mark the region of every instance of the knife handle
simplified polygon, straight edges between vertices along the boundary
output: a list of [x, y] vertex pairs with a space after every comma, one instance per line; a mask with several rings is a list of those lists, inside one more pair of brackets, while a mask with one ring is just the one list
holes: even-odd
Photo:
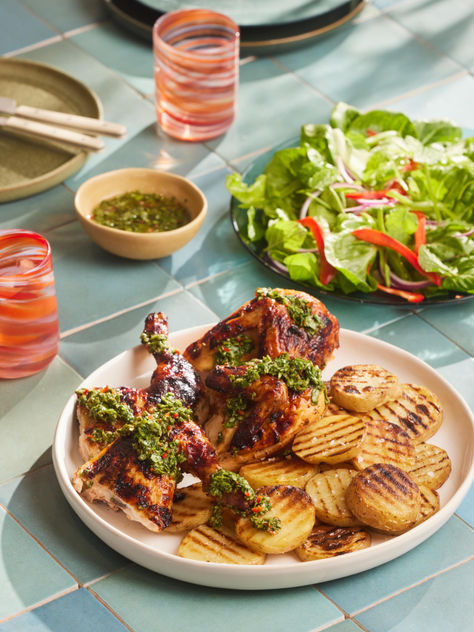
[[22, 105], [16, 107], [15, 114], [26, 118], [42, 121], [46, 123], [60, 125], [66, 127], [70, 127], [78, 130], [115, 137], [123, 136], [126, 132], [126, 127], [123, 125], [109, 122], [98, 119], [60, 112], [48, 110]]
[[64, 128], [56, 128], [52, 126], [20, 118], [15, 116], [11, 116], [6, 121], [2, 127], [30, 135], [45, 138], [56, 141], [95, 151], [100, 150], [104, 148], [104, 144], [101, 139], [72, 131]]

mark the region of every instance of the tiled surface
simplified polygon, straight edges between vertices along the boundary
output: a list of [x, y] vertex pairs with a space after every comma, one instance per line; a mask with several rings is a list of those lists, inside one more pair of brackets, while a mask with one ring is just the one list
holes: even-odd
[[[77, 77], [100, 95], [106, 118], [124, 123], [129, 130], [125, 139], [107, 139], [105, 151], [91, 157], [80, 171], [65, 183], [32, 198], [0, 205], [0, 228], [21, 227], [44, 233], [52, 244], [62, 333], [60, 354], [45, 372], [27, 379], [0, 382], [0, 630], [7, 632], [118, 631], [172, 630], [277, 630], [349, 632], [401, 632], [469, 630], [474, 616], [472, 609], [474, 494], [472, 489], [449, 521], [430, 539], [396, 560], [361, 574], [314, 586], [275, 591], [241, 592], [198, 587], [168, 579], [140, 568], [108, 548], [87, 529], [68, 506], [55, 479], [50, 450], [56, 422], [65, 402], [81, 379], [114, 355], [135, 345], [147, 311], [159, 309], [168, 313], [171, 331], [216, 320], [250, 298], [256, 286], [282, 286], [281, 278], [258, 265], [235, 238], [228, 215], [229, 198], [223, 181], [231, 169], [244, 170], [255, 157], [298, 133], [301, 122], [325, 122], [333, 103], [342, 99], [364, 108], [385, 104], [418, 118], [448, 117], [460, 123], [466, 135], [474, 135], [472, 105], [474, 94], [472, 31], [472, 3], [459, 0], [375, 0], [352, 22], [305, 48], [245, 62], [241, 67], [239, 110], [235, 123], [226, 135], [203, 145], [172, 141], [157, 128], [153, 103], [152, 52], [146, 42], [122, 30], [108, 15], [103, 3], [90, 0], [4, 0], [0, 4], [0, 53], [51, 64]], [[200, 235], [174, 256], [151, 262], [126, 261], [105, 253], [91, 243], [73, 217], [73, 193], [89, 176], [124, 166], [156, 167], [189, 176], [201, 187], [209, 201], [209, 212]], [[472, 304], [407, 310], [388, 306], [361, 305], [332, 298], [324, 301], [344, 326], [407, 349], [438, 370], [474, 407], [474, 313]]]

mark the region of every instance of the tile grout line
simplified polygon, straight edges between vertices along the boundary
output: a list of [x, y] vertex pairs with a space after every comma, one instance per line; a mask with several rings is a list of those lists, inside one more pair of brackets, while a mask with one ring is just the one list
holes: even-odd
[[96, 591], [91, 588], [87, 588], [88, 592], [96, 599], [130, 632], [135, 632], [133, 628], [129, 626], [111, 606], [96, 593]]
[[466, 69], [458, 72], [448, 77], [432, 83], [424, 85], [402, 94], [379, 102], [370, 107], [374, 109], [382, 108], [408, 98], [424, 93], [428, 91], [454, 82], [466, 76], [469, 76], [469, 71]]
[[403, 594], [436, 578], [449, 572], [454, 569], [469, 563], [474, 560], [474, 555], [473, 555], [465, 559], [428, 576], [395, 592], [374, 602], [371, 604], [358, 610], [351, 614], [351, 617], [355, 617], [367, 611]]
[[72, 335], [85, 330], [89, 328], [108, 321], [128, 313], [157, 301], [176, 295], [186, 290], [183, 285], [182, 287], [162, 294], [142, 302], [143, 303], [136, 304], [129, 308], [125, 308], [109, 315], [65, 331], [60, 334], [60, 341]]
[[455, 340], [451, 338], [449, 334], [445, 333], [429, 320], [423, 316], [424, 312], [425, 311], [421, 311], [416, 313], [416, 314], [420, 319], [439, 333], [460, 349], [470, 357], [472, 358], [472, 354], [469, 350], [464, 348], [460, 342]]
[[0, 620], [0, 625], [30, 612], [32, 612], [67, 595], [77, 591], [80, 587], [76, 587], [65, 591], [58, 593], [40, 601], [11, 615], [9, 615], [5, 618]]

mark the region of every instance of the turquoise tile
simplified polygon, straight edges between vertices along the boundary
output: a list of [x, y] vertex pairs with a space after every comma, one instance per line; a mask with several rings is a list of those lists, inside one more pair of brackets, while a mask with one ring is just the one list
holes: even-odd
[[104, 138], [105, 148], [101, 151], [90, 155], [86, 163], [75, 175], [68, 179], [67, 184], [75, 189], [75, 183], [99, 165], [109, 156], [113, 154], [121, 147], [125, 145], [156, 118], [153, 106], [126, 83], [114, 72], [70, 41], [62, 40], [61, 42], [39, 48], [21, 56], [38, 62], [48, 64], [70, 74], [81, 81], [98, 95], [102, 103], [104, 111], [104, 119], [123, 124], [127, 127], [127, 135], [122, 138]]
[[466, 360], [466, 354], [457, 346], [416, 315], [411, 314], [402, 319], [371, 332], [370, 335], [378, 339], [384, 340], [408, 351], [423, 360], [434, 368], [438, 368]]
[[360, 627], [350, 620], [345, 621], [337, 624], [329, 628], [325, 628], [325, 632], [360, 632]]
[[10, 516], [0, 506], [0, 540], [1, 544], [0, 555], [0, 621], [36, 604], [48, 599], [53, 598], [78, 586], [70, 575]]
[[415, 38], [403, 27], [382, 15], [382, 16], [356, 24], [348, 24], [332, 32], [312, 46], [301, 50], [278, 55], [276, 59], [289, 69], [307, 81], [327, 97], [335, 101], [341, 100], [359, 107], [367, 107], [440, 80], [459, 72], [460, 66], [448, 58], [440, 55]]
[[64, 32], [101, 21], [107, 18], [108, 14], [105, 8], [105, 3], [94, 0], [22, 0], [23, 3], [44, 19], [61, 31]]
[[391, 8], [387, 13], [395, 20], [445, 54], [469, 69], [474, 69], [474, 48], [473, 43], [474, 21], [474, 13], [472, 3], [464, 0], [452, 0], [448, 3], [444, 0], [432, 0], [428, 3], [424, 0], [408, 0]]
[[13, 380], [0, 380], [0, 483], [51, 461], [50, 447], [52, 443], [57, 420], [67, 400], [80, 381], [80, 376], [57, 357], [47, 368], [38, 374], [25, 378]]
[[456, 512], [457, 515], [466, 522], [472, 527], [474, 527], [474, 485], [472, 485], [468, 493], [461, 504], [458, 508]]
[[469, 301], [452, 306], [434, 306], [420, 310], [420, 317], [433, 326], [451, 340], [463, 348], [466, 352], [472, 356], [474, 355], [474, 300]]
[[122, 258], [108, 253], [92, 242], [77, 221], [47, 233], [52, 250], [58, 305], [60, 327], [63, 332], [108, 316], [122, 310], [179, 289], [179, 284], [167, 274], [153, 261], [138, 261]]
[[265, 629], [274, 632], [308, 632], [321, 629], [343, 619], [343, 614], [328, 600], [312, 587], [267, 591], [232, 591], [202, 587], [184, 583], [152, 573], [135, 565], [93, 585], [94, 591], [136, 632], [150, 632], [150, 621], [159, 621], [159, 628], [168, 632], [203, 630], [207, 632], [221, 632], [225, 629], [231, 632], [260, 632]]
[[474, 382], [474, 358], [467, 358], [459, 362], [445, 366], [439, 367], [437, 370], [458, 392], [464, 399], [469, 407], [474, 411], [474, 392], [472, 386]]
[[474, 78], [470, 74], [452, 80], [448, 83], [432, 87], [419, 93], [401, 99], [390, 105], [390, 109], [404, 112], [412, 118], [425, 119], [450, 119], [462, 128], [464, 137], [474, 136], [474, 123], [472, 119], [472, 113], [471, 104], [474, 99]]
[[58, 33], [43, 22], [34, 15], [26, 8], [14, 0], [4, 0], [0, 5], [0, 22], [2, 26], [0, 42], [0, 56], [11, 51], [16, 51], [39, 42], [58, 36]]
[[67, 620], [67, 632], [83, 632], [88, 629], [97, 632], [126, 632], [127, 628], [102, 604], [85, 589], [79, 589], [56, 600], [1, 624], [1, 632], [64, 632]]
[[62, 185], [58, 185], [52, 189], [26, 199], [0, 204], [0, 229], [17, 228], [32, 230], [41, 234], [56, 227], [74, 220], [73, 195]]
[[472, 579], [474, 572], [474, 563], [465, 563], [391, 599], [359, 615], [357, 619], [369, 632], [419, 632], [426, 629], [431, 632], [464, 631], [472, 630], [472, 625], [474, 618], [474, 601], [472, 597]]
[[392, 561], [367, 571], [345, 578], [320, 584], [318, 588], [338, 606], [352, 615], [372, 605], [428, 578], [434, 574], [466, 560], [472, 555], [474, 543], [474, 533], [456, 517], [452, 517], [442, 528], [424, 542], [411, 551]]
[[240, 243], [235, 234], [231, 224], [230, 215], [230, 196], [225, 186], [226, 175], [230, 172], [226, 169], [221, 169], [192, 179], [201, 189], [208, 200], [208, 213], [204, 223], [198, 234], [186, 246], [176, 253], [160, 261], [160, 266], [179, 281], [185, 285], [204, 279], [230, 269], [247, 261], [249, 256], [246, 250]]
[[17, 521], [67, 570], [83, 585], [127, 565], [128, 561], [107, 546], [100, 540], [82, 523], [67, 503], [60, 489], [52, 466], [47, 466], [20, 478], [16, 478], [0, 487], [0, 502]]
[[186, 292], [180, 292], [173, 295], [148, 304], [144, 306], [83, 330], [67, 337], [61, 343], [60, 353], [78, 372], [85, 376], [119, 353], [140, 344], [139, 336], [142, 331], [146, 315], [153, 311], [161, 311], [168, 315], [170, 332], [216, 321], [216, 315], [196, 300], [193, 296]]
[[105, 66], [118, 74], [138, 91], [145, 94], [153, 94], [155, 89], [153, 74], [153, 61], [152, 42], [132, 34], [128, 31], [112, 22], [106, 22], [82, 33], [72, 36], [71, 40], [101, 62]]
[[[226, 134], [206, 143], [228, 161], [243, 158], [251, 159], [251, 155], [273, 146], [289, 138], [298, 137], [301, 125], [314, 122], [327, 122], [332, 107], [331, 103], [321, 97], [316, 91], [294, 76], [285, 73], [279, 66], [267, 59], [262, 58], [241, 66], [238, 99], [238, 105], [236, 119]], [[291, 115], [289, 114], [288, 95], [291, 95]], [[239, 161], [239, 168], [247, 161]]]
[[[95, 175], [112, 170], [130, 167], [143, 167], [172, 172], [187, 177], [193, 177], [219, 169], [224, 166], [223, 160], [200, 144], [176, 141], [165, 135], [158, 127], [153, 110], [152, 123], [151, 119], [143, 130], [132, 137], [122, 146], [111, 154], [106, 156], [102, 162], [89, 165], [88, 169], [83, 169], [69, 179], [66, 183], [75, 190], [85, 180]], [[149, 108], [154, 107], [149, 103]]]
[[[222, 318], [228, 315], [238, 307], [249, 300], [254, 296], [257, 287], [280, 287], [296, 289], [302, 288], [274, 273], [251, 259], [248, 263], [216, 277], [191, 287], [189, 290]], [[351, 301], [333, 298], [318, 294], [316, 290], [306, 289], [322, 301], [327, 307], [338, 319], [342, 327], [363, 332], [404, 317], [406, 310], [390, 306], [364, 305]]]

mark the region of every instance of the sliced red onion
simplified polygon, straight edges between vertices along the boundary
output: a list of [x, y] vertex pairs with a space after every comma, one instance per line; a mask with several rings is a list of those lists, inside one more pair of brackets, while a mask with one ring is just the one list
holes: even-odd
[[[429, 286], [434, 284], [428, 279], [419, 281], [408, 281], [396, 275], [393, 271], [389, 269], [390, 286], [396, 289], [411, 291], [415, 291]], [[378, 271], [382, 280], [386, 278], [383, 272], [382, 267], [379, 260]]]
[[286, 266], [269, 255], [267, 253], [266, 257], [270, 264], [277, 270], [287, 275], [288, 275], [288, 270]]
[[298, 249], [298, 253], [318, 253], [318, 249], [317, 248], [311, 249], [304, 249], [300, 248], [302, 249]]
[[425, 288], [433, 284], [429, 279], [418, 281], [408, 281], [398, 276], [390, 270], [390, 278], [391, 286], [397, 289], [412, 291]]
[[307, 216], [308, 210], [311, 203], [311, 202], [321, 194], [321, 190], [317, 189], [316, 189], [312, 192], [311, 192], [305, 200], [300, 210], [299, 219], [302, 219]]
[[474, 234], [474, 229], [471, 229], [471, 230], [464, 233], [456, 233], [452, 235], [455, 237], [459, 237], [457, 238], [464, 237], [468, 237]]
[[351, 173], [349, 171], [340, 156], [337, 156], [336, 161], [336, 165], [343, 180], [348, 183], [352, 183], [355, 179]]

